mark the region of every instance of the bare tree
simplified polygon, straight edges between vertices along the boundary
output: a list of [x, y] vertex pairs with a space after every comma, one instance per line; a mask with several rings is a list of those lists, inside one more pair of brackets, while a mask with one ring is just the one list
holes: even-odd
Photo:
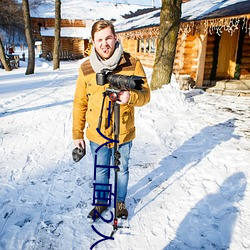
[[4, 50], [4, 45], [3, 47], [1, 36], [0, 38], [0, 60], [2, 65], [6, 71], [10, 71], [11, 69], [6, 59], [5, 51]]
[[25, 75], [33, 74], [34, 73], [35, 63], [35, 54], [34, 43], [32, 35], [31, 23], [30, 18], [29, 1], [27, 0], [22, 0], [22, 4], [24, 21], [24, 26], [25, 30], [26, 40], [28, 47], [28, 63]]
[[174, 60], [179, 28], [181, 13], [181, 6], [182, 0], [162, 0], [162, 5], [160, 17], [160, 27], [156, 55], [153, 71], [151, 85], [150, 85], [152, 90], [160, 88], [164, 84], [170, 83]]
[[0, 28], [4, 30], [8, 34], [9, 38], [11, 34], [20, 33], [23, 27], [22, 25], [23, 21], [23, 18], [21, 4], [16, 0], [0, 0]]
[[6, 54], [4, 47], [4, 43], [12, 43], [14, 42], [14, 38], [16, 34], [21, 34], [23, 29], [22, 23], [23, 25], [22, 13], [21, 4], [17, 3], [19, 2], [15, 0], [0, 0], [0, 29], [2, 29], [4, 35], [0, 37], [0, 60], [2, 65], [5, 69], [6, 71], [10, 71], [11, 69], [6, 58]]
[[53, 58], [53, 70], [60, 68], [59, 47], [60, 49], [60, 37], [61, 19], [61, 0], [55, 0], [55, 26], [54, 41]]

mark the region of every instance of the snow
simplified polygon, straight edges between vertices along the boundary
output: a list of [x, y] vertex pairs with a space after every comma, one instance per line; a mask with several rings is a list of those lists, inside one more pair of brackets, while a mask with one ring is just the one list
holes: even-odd
[[[98, 243], [95, 249], [147, 250], [192, 249], [250, 249], [250, 211], [249, 207], [250, 197], [249, 185], [250, 181], [250, 107], [250, 98], [223, 96], [206, 93], [200, 90], [179, 91], [174, 77], [170, 84], [151, 92], [151, 102], [144, 107], [136, 108], [136, 118], [137, 136], [133, 143], [130, 165], [130, 176], [127, 201], [130, 229], [118, 229], [114, 240], [108, 240]], [[87, 249], [103, 238], [95, 233], [86, 217], [92, 206], [93, 189], [92, 182], [94, 165], [87, 142], [87, 155], [78, 163], [73, 162], [71, 153], [74, 146], [71, 138], [72, 104], [78, 70], [82, 61], [61, 61], [61, 69], [53, 71], [52, 63], [37, 57], [36, 62], [35, 74], [25, 76], [26, 62], [21, 61], [21, 67], [10, 72], [0, 70], [0, 238], [0, 250], [34, 249], [83, 250]], [[112, 224], [100, 220], [92, 225], [103, 235], [109, 236], [112, 230]], [[149, 82], [152, 70], [145, 68]], [[110, 213], [106, 212], [105, 217], [110, 219]]]
[[[89, 39], [91, 35], [91, 27], [85, 27], [87, 28], [81, 27], [61, 27], [60, 32], [61, 30], [60, 36], [63, 37], [76, 37], [84, 39]], [[53, 37], [55, 33], [55, 29], [53, 28], [45, 28], [47, 29], [41, 28], [41, 35], [44, 36], [51, 36]]]
[[182, 18], [186, 19], [187, 20], [201, 19], [206, 15], [213, 12], [213, 11], [227, 7], [231, 5], [232, 5], [243, 2], [247, 2], [249, 0], [207, 0], [203, 1], [197, 0], [191, 0], [191, 1], [184, 4], [182, 4]]
[[115, 28], [117, 32], [120, 32], [135, 29], [133, 30], [138, 29], [142, 27], [154, 26], [158, 26], [160, 23], [160, 9], [157, 9], [151, 12], [130, 18], [126, 19], [121, 18], [114, 22]]
[[[108, 0], [108, 2], [116, 3], [121, 4], [130, 4], [134, 5], [132, 4], [142, 5], [153, 6], [157, 7], [161, 6], [161, 2], [163, 1], [159, 0]], [[107, 2], [107, 0], [98, 0], [98, 2]]]
[[[118, 4], [107, 1], [103, 2], [99, 2], [94, 0], [84, 0], [86, 1], [78, 0], [69, 1], [67, 0], [62, 0], [61, 9], [61, 15], [62, 19], [81, 20], [97, 20], [101, 18], [108, 19], [108, 20], [121, 18], [121, 15], [127, 14], [131, 12], [134, 12], [139, 9], [146, 8], [151, 7], [147, 5], [140, 5], [141, 2], [139, 0], [139, 4], [134, 3], [132, 4], [128, 4], [124, 3]], [[42, 5], [35, 9], [30, 10], [32, 17], [54, 18], [55, 14], [54, 10], [56, 5], [51, 1], [47, 0], [45, 4]]]

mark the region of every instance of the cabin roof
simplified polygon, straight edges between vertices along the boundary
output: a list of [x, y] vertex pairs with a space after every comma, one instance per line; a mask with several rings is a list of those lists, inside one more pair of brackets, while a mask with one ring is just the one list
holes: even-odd
[[248, 0], [191, 0], [191, 1], [184, 4], [183, 3], [182, 16], [182, 21], [193, 21], [207, 19], [218, 18], [238, 15], [249, 14], [250, 12], [250, 1]]
[[154, 26], [158, 26], [160, 22], [160, 9], [158, 8], [150, 12], [140, 15], [135, 16], [131, 18], [121, 19], [114, 22], [115, 28], [117, 33], [124, 31], [132, 30], [141, 28], [146, 27]]
[[[188, 2], [182, 3], [182, 10], [181, 21], [183, 22], [196, 21], [223, 17], [243, 15], [246, 14], [250, 14], [250, 0], [192, 0]], [[128, 15], [123, 19], [118, 20], [114, 23], [117, 33], [121, 32], [154, 26], [159, 26], [160, 22], [160, 14], [161, 8], [157, 8], [153, 9], [150, 9], [148, 13], [139, 14], [143, 12], [137, 12], [137, 15], [134, 13], [129, 16]]]

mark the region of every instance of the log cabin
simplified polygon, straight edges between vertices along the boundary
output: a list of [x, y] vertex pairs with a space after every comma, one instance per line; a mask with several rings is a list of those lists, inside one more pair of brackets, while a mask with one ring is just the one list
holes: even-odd
[[[85, 21], [86, 20], [75, 20], [61, 19], [61, 29], [60, 52], [60, 59], [63, 60], [76, 59], [80, 59], [84, 57], [87, 53], [87, 49], [89, 45], [90, 29], [89, 27], [91, 26], [93, 21], [89, 20]], [[41, 41], [41, 57], [52, 61], [52, 55], [54, 43], [54, 28], [55, 18], [42, 18], [34, 17], [30, 20], [32, 20], [33, 32], [33, 36], [35, 41]]]
[[[250, 1], [243, 0], [233, 1], [215, 1], [187, 0], [182, 3], [182, 14], [177, 43], [173, 72], [178, 78], [183, 77], [188, 77], [195, 86], [201, 88], [205, 88], [212, 87], [221, 80], [227, 81], [232, 78], [238, 80], [236, 85], [243, 81], [243, 85], [247, 85], [246, 89], [250, 90]], [[157, 45], [157, 40], [159, 32], [160, 16], [161, 8], [153, 8], [146, 11], [147, 12], [138, 11], [129, 16], [125, 16], [125, 19], [115, 22], [115, 27], [120, 41], [122, 42], [124, 49], [141, 60], [143, 64], [148, 67], [153, 67]]]

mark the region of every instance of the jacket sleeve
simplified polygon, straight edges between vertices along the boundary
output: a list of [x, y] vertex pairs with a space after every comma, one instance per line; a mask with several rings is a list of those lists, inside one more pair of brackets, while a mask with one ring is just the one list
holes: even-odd
[[72, 132], [73, 140], [78, 139], [83, 139], [84, 135], [83, 131], [85, 127], [86, 119], [86, 115], [88, 104], [88, 99], [87, 94], [85, 81], [85, 77], [80, 67], [76, 84], [76, 88], [75, 93], [73, 104], [73, 125]]
[[137, 60], [135, 70], [134, 75], [141, 76], [143, 77], [144, 84], [142, 86], [142, 90], [138, 90], [134, 89], [130, 91], [130, 98], [128, 104], [129, 105], [140, 107], [146, 104], [150, 101], [150, 89], [148, 85], [147, 78], [141, 63], [139, 60]]

